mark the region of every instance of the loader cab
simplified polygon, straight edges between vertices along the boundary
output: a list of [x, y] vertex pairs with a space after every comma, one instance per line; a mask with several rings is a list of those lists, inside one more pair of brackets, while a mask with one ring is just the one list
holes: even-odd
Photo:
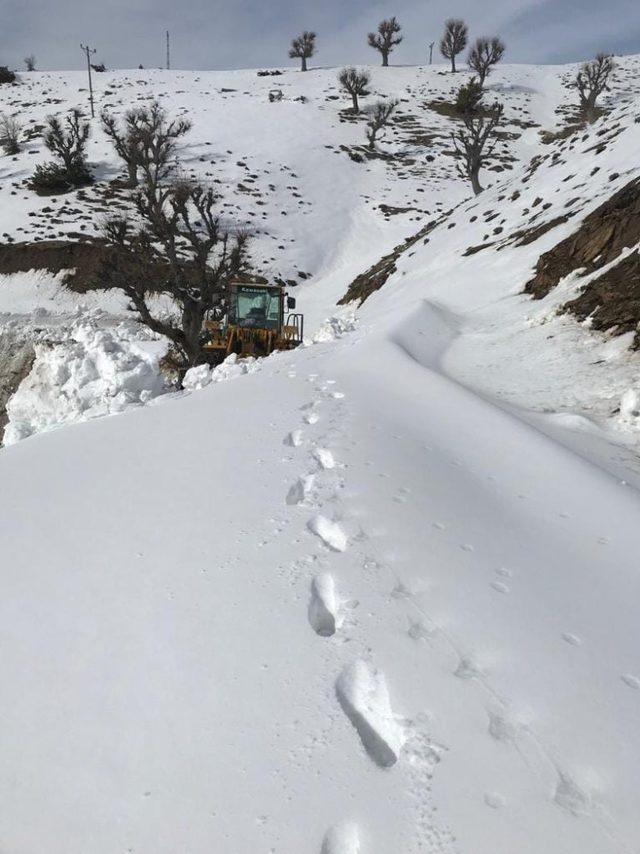
[[286, 294], [283, 286], [247, 280], [231, 282], [229, 291], [226, 318], [210, 317], [205, 319], [203, 330], [203, 353], [210, 364], [217, 364], [232, 353], [242, 358], [250, 356], [256, 357], [268, 355], [276, 350], [290, 350], [302, 345], [304, 330], [304, 319], [302, 314], [295, 312], [296, 299]]
[[229, 323], [240, 328], [251, 328], [273, 330], [279, 330], [283, 324], [284, 304], [284, 296], [281, 288], [258, 285], [235, 284], [232, 290], [229, 311]]

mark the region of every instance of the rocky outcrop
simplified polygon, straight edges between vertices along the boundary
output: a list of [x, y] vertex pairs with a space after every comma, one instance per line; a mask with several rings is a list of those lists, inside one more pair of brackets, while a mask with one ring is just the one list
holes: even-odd
[[593, 281], [573, 300], [564, 305], [564, 310], [572, 313], [582, 320], [589, 318], [593, 329], [604, 331], [611, 330], [617, 335], [635, 331], [633, 347], [640, 350], [640, 332], [638, 328], [640, 323], [640, 256], [637, 251], [624, 258], [621, 262]]
[[629, 248], [640, 242], [640, 179], [634, 179], [589, 215], [575, 233], [541, 256], [536, 267], [535, 276], [525, 285], [525, 291], [537, 299], [544, 298], [566, 275], [583, 268], [585, 274], [590, 274], [615, 260], [625, 248]]
[[2, 434], [7, 423], [6, 412], [6, 404], [24, 378], [28, 375], [31, 370], [35, 356], [34, 349], [32, 341], [27, 339], [19, 331], [5, 330], [0, 333], [0, 445], [2, 440]]

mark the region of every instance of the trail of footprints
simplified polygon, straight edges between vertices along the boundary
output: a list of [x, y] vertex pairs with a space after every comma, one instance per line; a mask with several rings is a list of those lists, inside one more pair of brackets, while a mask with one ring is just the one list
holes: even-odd
[[[408, 761], [415, 769], [410, 793], [417, 806], [417, 832], [428, 844], [428, 850], [438, 852], [450, 850], [448, 833], [437, 830], [432, 807], [424, 804], [425, 796], [429, 795], [431, 770], [440, 759], [440, 749], [432, 744], [425, 734], [425, 721], [404, 721], [394, 714], [384, 674], [366, 658], [356, 657], [343, 667], [335, 682], [336, 700], [351, 724], [370, 760], [381, 769], [391, 769], [398, 761], [406, 746], [408, 750]], [[286, 505], [309, 508], [312, 512], [306, 527], [319, 541], [330, 556], [345, 552], [350, 546], [349, 537], [336, 513], [327, 513], [326, 507], [336, 503], [343, 468], [330, 448], [305, 438], [304, 430], [296, 427], [283, 440], [288, 447], [299, 448], [305, 447], [311, 470], [300, 475], [290, 487], [285, 497]], [[333, 575], [327, 571], [316, 575], [311, 581], [307, 613], [309, 624], [320, 638], [331, 638], [338, 635], [358, 602], [342, 599]], [[360, 827], [350, 821], [345, 821], [327, 829], [319, 854], [362, 854]], [[343, 393], [333, 388], [335, 382], [328, 380], [316, 386], [321, 396], [304, 407], [303, 423], [312, 427], [323, 422], [323, 414], [319, 411], [323, 402], [340, 405], [345, 398]], [[318, 375], [309, 375], [309, 382], [316, 382]], [[328, 488], [330, 496], [323, 500]]]
[[[432, 772], [448, 748], [433, 743], [428, 736], [428, 721], [424, 715], [409, 721], [394, 714], [385, 676], [369, 659], [368, 650], [363, 657], [356, 657], [342, 668], [334, 684], [337, 702], [354, 729], [366, 753], [376, 766], [389, 771], [403, 758], [412, 773], [409, 791], [415, 806], [415, 844], [421, 850], [442, 854], [456, 850], [455, 840], [449, 830], [441, 827], [430, 801]], [[525, 753], [532, 749], [540, 756], [556, 780], [550, 799], [559, 807], [576, 816], [589, 816], [606, 831], [611, 831], [589, 794], [563, 769], [530, 728], [491, 687], [481, 664], [458, 648], [456, 641], [421, 608], [419, 593], [399, 580], [388, 597], [402, 602], [407, 609], [408, 635], [415, 641], [431, 641], [438, 639], [458, 662], [453, 673], [458, 679], [473, 681], [484, 692], [488, 735], [496, 742], [509, 743], [527, 764]], [[306, 527], [319, 541], [331, 560], [357, 542], [349, 538], [336, 511], [328, 513], [327, 506], [336, 505], [343, 466], [335, 457], [324, 436], [322, 445], [306, 438], [304, 430], [296, 427], [285, 439], [285, 444], [305, 451], [311, 468], [291, 485], [285, 497], [286, 504], [311, 510]], [[319, 638], [331, 638], [340, 634], [357, 602], [343, 600], [332, 573], [322, 571], [311, 580], [308, 604], [308, 622]], [[328, 829], [319, 854], [363, 854], [360, 829], [353, 822], [346, 821]], [[329, 380], [316, 386], [321, 396], [304, 407], [303, 423], [310, 426], [323, 425], [322, 403], [342, 405], [345, 395], [333, 388], [334, 382]], [[490, 583], [493, 592], [504, 595], [510, 594], [513, 577], [511, 570], [499, 567]], [[492, 791], [484, 794], [485, 805], [494, 811], [505, 807], [508, 801], [501, 793]], [[629, 688], [640, 689], [640, 680], [632, 673], [620, 677]], [[383, 568], [374, 558], [365, 557], [363, 570], [376, 572]], [[581, 646], [582, 638], [567, 631], [561, 637], [568, 645]], [[447, 529], [441, 522], [432, 526], [440, 532]], [[463, 543], [462, 550], [472, 553], [474, 547]], [[309, 382], [316, 382], [318, 375], [309, 375]]]

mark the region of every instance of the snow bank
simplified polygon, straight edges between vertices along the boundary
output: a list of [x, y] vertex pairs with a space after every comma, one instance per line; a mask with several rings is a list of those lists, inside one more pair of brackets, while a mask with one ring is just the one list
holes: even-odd
[[334, 315], [329, 318], [324, 322], [313, 336], [311, 340], [313, 344], [330, 342], [338, 339], [342, 337], [346, 334], [355, 330], [357, 326], [357, 321], [355, 308], [351, 308], [343, 313]]
[[245, 374], [254, 373], [260, 369], [262, 360], [252, 358], [238, 359], [237, 354], [231, 354], [219, 365], [213, 368], [207, 365], [202, 365], [192, 368], [187, 372], [183, 381], [183, 388], [188, 391], [200, 390], [210, 384], [229, 380]]
[[76, 322], [59, 342], [44, 341], [35, 345], [35, 359], [31, 372], [22, 382], [7, 404], [8, 423], [4, 433], [4, 445], [10, 445], [30, 436], [62, 425], [121, 412], [128, 407], [142, 404], [168, 390], [159, 369], [159, 362], [166, 350], [166, 345], [153, 338], [136, 324], [124, 322], [114, 327], [101, 326], [100, 315]]
[[617, 420], [620, 427], [630, 429], [636, 429], [640, 428], [640, 392], [633, 388], [628, 388], [621, 397], [619, 415]]

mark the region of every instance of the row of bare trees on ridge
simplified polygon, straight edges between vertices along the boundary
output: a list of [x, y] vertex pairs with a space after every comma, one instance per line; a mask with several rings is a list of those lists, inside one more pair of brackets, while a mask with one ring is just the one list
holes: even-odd
[[[496, 36], [491, 38], [483, 37], [478, 38], [472, 47], [467, 62], [483, 83], [491, 67], [501, 60], [506, 48], [501, 39]], [[368, 33], [367, 44], [380, 53], [383, 67], [388, 67], [390, 54], [403, 41], [402, 28], [396, 16], [380, 21], [376, 32]], [[456, 58], [468, 46], [468, 27], [462, 19], [452, 18], [446, 21], [443, 35], [440, 41], [440, 50], [444, 58], [451, 60], [451, 73], [456, 73]], [[300, 59], [302, 72], [308, 71], [308, 62], [316, 53], [316, 44], [317, 34], [312, 31], [305, 31], [300, 35], [292, 40], [289, 57]]]

